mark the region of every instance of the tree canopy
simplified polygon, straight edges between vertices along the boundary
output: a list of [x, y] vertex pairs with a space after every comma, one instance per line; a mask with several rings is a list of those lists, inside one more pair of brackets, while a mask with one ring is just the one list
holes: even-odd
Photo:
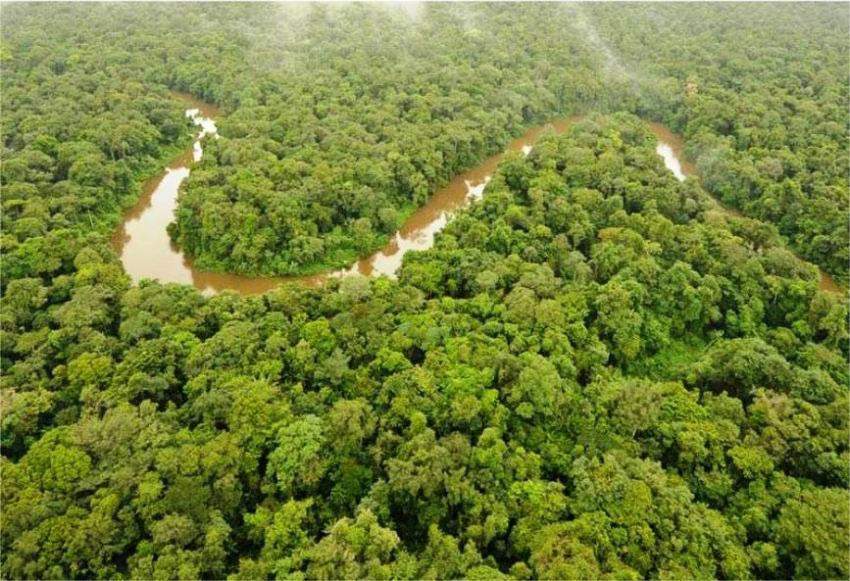
[[[474, 578], [847, 578], [850, 573], [850, 420], [848, 303], [844, 295], [819, 291], [817, 268], [794, 257], [789, 247], [839, 276], [846, 276], [846, 71], [848, 48], [840, 6], [693, 6], [425, 5], [406, 12], [384, 6], [174, 5], [3, 5], [3, 221], [0, 572], [4, 578]], [[507, 154], [477, 202], [455, 215], [428, 251], [408, 253], [396, 279], [345, 277], [316, 288], [287, 284], [260, 296], [202, 295], [192, 287], [147, 280], [133, 286], [107, 240], [124, 207], [138, 196], [142, 181], [191, 142], [190, 123], [169, 91], [186, 91], [222, 106], [221, 139], [209, 142], [181, 194], [176, 239], [207, 266], [249, 272], [295, 272], [343, 262], [370, 250], [440, 183], [496, 150], [524, 127], [551, 117], [590, 113], [562, 135], [544, 132], [529, 155]], [[637, 114], [682, 129], [703, 177], [678, 181], [661, 163], [653, 133]], [[742, 213], [719, 212], [713, 195]]]

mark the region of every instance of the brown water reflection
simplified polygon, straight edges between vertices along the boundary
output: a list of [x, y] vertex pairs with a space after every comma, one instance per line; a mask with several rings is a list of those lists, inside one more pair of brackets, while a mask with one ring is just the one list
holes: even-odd
[[656, 147], [656, 151], [662, 158], [666, 166], [674, 175], [679, 181], [683, 181], [689, 176], [697, 174], [695, 166], [686, 160], [684, 153], [684, 142], [680, 136], [672, 132], [665, 126], [656, 122], [648, 122], [647, 124], [653, 134], [657, 137], [658, 143]]
[[[681, 182], [689, 175], [696, 175], [696, 168], [686, 158], [684, 154], [684, 142], [681, 136], [673, 133], [665, 126], [659, 123], [651, 122], [648, 126], [658, 139], [657, 152], [664, 160], [666, 166]], [[845, 292], [837, 282], [826, 271], [820, 270], [819, 288], [824, 291], [834, 293], [841, 293]], [[714, 199], [719, 210], [734, 216], [743, 216], [737, 210], [721, 204], [718, 200]]]
[[[410, 216], [385, 247], [370, 256], [360, 260], [347, 269], [305, 276], [256, 277], [201, 271], [194, 268], [193, 264], [170, 239], [166, 229], [174, 217], [180, 184], [189, 174], [192, 161], [199, 161], [202, 155], [202, 137], [217, 134], [213, 118], [217, 108], [201, 103], [185, 94], [176, 94], [191, 106], [187, 113], [201, 129], [192, 151], [186, 152], [169, 165], [164, 173], [146, 182], [140, 200], [127, 214], [124, 222], [112, 240], [125, 268], [135, 283], [145, 278], [192, 285], [207, 294], [230, 290], [249, 295], [260, 294], [289, 281], [315, 287], [330, 278], [359, 273], [366, 276], [395, 275], [407, 251], [428, 249], [433, 245], [435, 234], [444, 228], [453, 213], [475, 199], [480, 198], [490, 176], [504, 157], [504, 153], [492, 156], [473, 169], [457, 176], [448, 184], [434, 193], [427, 202]], [[565, 131], [576, 117], [552, 122], [529, 130], [506, 147], [506, 151], [530, 151], [531, 146], [544, 131], [549, 130], [559, 133]]]
[[425, 204], [411, 215], [384, 248], [372, 255], [360, 260], [350, 268], [334, 275], [358, 273], [367, 276], [387, 275], [394, 276], [400, 266], [405, 253], [412, 250], [424, 250], [433, 246], [435, 234], [444, 228], [453, 213], [474, 200], [480, 199], [488, 181], [507, 151], [517, 151], [530, 152], [532, 145], [544, 131], [550, 130], [558, 134], [562, 133], [580, 117], [572, 117], [555, 121], [530, 129], [520, 137], [510, 142], [503, 153], [492, 156], [473, 169], [458, 175], [448, 184], [435, 192]]
[[200, 160], [203, 153], [202, 144], [205, 137], [218, 135], [213, 117], [219, 113], [216, 107], [199, 101], [188, 95], [177, 92], [176, 96], [188, 104], [187, 116], [191, 117], [200, 130], [192, 148], [183, 153], [170, 164], [163, 173], [145, 182], [141, 196], [137, 204], [126, 213], [125, 219], [113, 237], [113, 245], [119, 253], [125, 269], [135, 283], [145, 278], [168, 282], [191, 284], [207, 294], [229, 289], [248, 294], [262, 293], [279, 285], [285, 279], [269, 279], [200, 271], [194, 268], [191, 260], [184, 256], [169, 237], [166, 228], [173, 219], [180, 185], [189, 175], [192, 163]]
[[[145, 278], [192, 285], [207, 295], [229, 290], [248, 295], [261, 294], [289, 281], [315, 287], [332, 278], [358, 273], [367, 276], [395, 276], [405, 253], [412, 250], [425, 250], [433, 245], [435, 235], [444, 228], [454, 212], [482, 196], [487, 182], [505, 154], [501, 153], [490, 157], [473, 169], [457, 176], [448, 184], [434, 193], [426, 203], [409, 217], [385, 247], [370, 256], [360, 260], [347, 269], [305, 276], [255, 277], [224, 273], [207, 272], [195, 269], [192, 262], [172, 243], [166, 229], [174, 217], [180, 184], [188, 177], [192, 163], [201, 160], [203, 138], [218, 135], [213, 119], [218, 113], [218, 108], [182, 93], [174, 94], [189, 105], [187, 113], [201, 129], [192, 150], [187, 151], [172, 162], [164, 173], [145, 182], [140, 200], [126, 215], [124, 222], [115, 234], [113, 242], [125, 268], [135, 283]], [[684, 143], [681, 138], [659, 123], [648, 123], [658, 140], [657, 152], [663, 159], [666, 166], [680, 182], [697, 171], [683, 156]], [[506, 151], [522, 151], [527, 154], [538, 137], [548, 129], [560, 134], [582, 117], [575, 116], [534, 127], [507, 145]], [[820, 289], [832, 292], [844, 292], [829, 275], [821, 271]], [[717, 203], [718, 208], [728, 213], [737, 213]]]

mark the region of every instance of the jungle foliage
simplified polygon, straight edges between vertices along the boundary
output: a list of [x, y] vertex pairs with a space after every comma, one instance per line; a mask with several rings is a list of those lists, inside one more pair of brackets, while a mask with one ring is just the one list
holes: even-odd
[[[178, 5], [3, 5], [2, 414], [0, 574], [5, 578], [847, 578], [850, 529], [848, 303], [843, 295], [819, 291], [817, 268], [796, 258], [789, 246], [839, 275], [846, 274], [846, 160], [846, 38], [839, 37], [844, 6], [813, 6], [424, 6], [413, 14], [376, 6]], [[595, 111], [564, 135], [545, 134], [528, 156], [508, 154], [479, 201], [452, 220], [430, 250], [407, 255], [397, 280], [347, 277], [318, 288], [283, 286], [259, 297], [203, 296], [191, 287], [147, 281], [133, 286], [106, 239], [142, 180], [189, 141], [189, 123], [168, 90], [185, 91], [222, 105], [221, 139], [208, 144], [182, 195], [176, 239], [208, 265], [248, 272], [288, 272], [334, 263], [369, 250], [443, 180], [500, 147], [512, 134], [550, 116]], [[677, 182], [656, 154], [654, 136], [634, 113], [663, 120], [685, 133], [704, 178]], [[719, 211], [710, 194], [740, 208], [745, 216]], [[657, 55], [640, 55], [632, 42], [655, 47]]]

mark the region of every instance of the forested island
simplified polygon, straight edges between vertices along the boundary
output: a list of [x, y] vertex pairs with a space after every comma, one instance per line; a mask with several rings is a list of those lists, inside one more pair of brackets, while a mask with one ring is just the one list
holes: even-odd
[[[850, 575], [849, 215], [848, 4], [196, 4], [13, 4], [2, 4], [2, 213], [0, 299], [0, 575], [4, 579], [303, 579], [408, 578], [534, 579], [753, 578], [847, 579]], [[245, 294], [134, 276], [122, 258], [123, 227], [165, 179], [173, 179], [175, 212], [164, 236], [193, 271], [266, 281]], [[444, 216], [429, 243], [399, 257], [400, 268], [364, 277], [347, 268], [392, 242], [436, 196], [474, 174], [476, 194]], [[671, 173], [658, 153], [660, 124], [679, 136], [689, 177]], [[202, 115], [214, 118], [216, 132], [195, 125]]]

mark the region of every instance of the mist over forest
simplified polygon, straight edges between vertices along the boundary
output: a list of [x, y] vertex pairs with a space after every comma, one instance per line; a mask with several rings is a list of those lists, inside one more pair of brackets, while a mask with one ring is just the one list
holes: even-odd
[[850, 41], [847, 3], [5, 3], [0, 4], [0, 135], [0, 576], [5, 579], [645, 579], [847, 579], [850, 575], [850, 328], [850, 171]]

